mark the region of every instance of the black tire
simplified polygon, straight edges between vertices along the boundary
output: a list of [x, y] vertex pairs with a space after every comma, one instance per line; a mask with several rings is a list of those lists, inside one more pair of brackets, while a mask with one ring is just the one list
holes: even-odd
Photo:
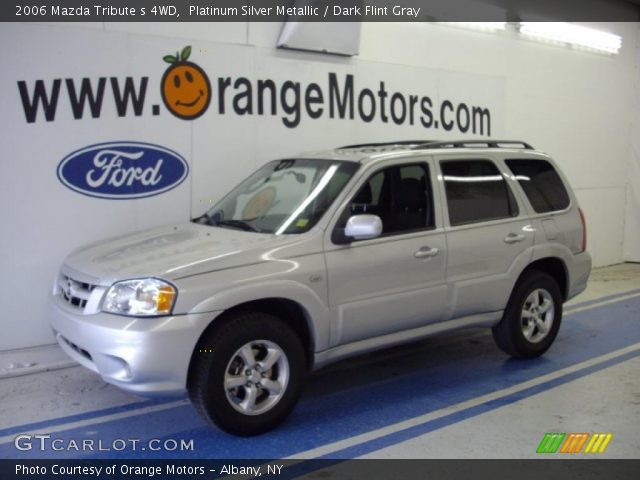
[[[283, 422], [293, 409], [300, 395], [306, 371], [306, 355], [301, 340], [291, 327], [276, 316], [258, 312], [240, 312], [223, 319], [221, 325], [205, 333], [195, 350], [189, 375], [188, 390], [191, 401], [201, 416], [208, 422], [229, 433], [240, 436], [252, 436], [271, 430]], [[266, 356], [266, 345], [279, 347], [287, 363], [277, 364], [267, 373], [262, 372], [262, 377], [266, 375], [277, 380], [288, 364], [288, 380], [277, 402], [263, 413], [255, 412], [251, 414], [243, 413], [239, 410], [249, 394], [248, 387], [259, 391], [255, 405], [267, 405], [269, 401], [269, 390], [260, 390], [260, 379], [255, 380], [247, 376], [242, 355], [236, 355], [241, 348], [251, 343], [251, 348], [258, 362]], [[245, 375], [247, 383], [234, 389], [225, 389], [225, 376], [228, 370], [238, 377]], [[258, 370], [248, 370], [257, 375]]]
[[[562, 296], [558, 285], [554, 278], [545, 273], [537, 271], [530, 271], [522, 276], [515, 286], [503, 315], [502, 321], [492, 329], [494, 339], [498, 346], [506, 353], [517, 358], [532, 358], [540, 356], [549, 349], [556, 337], [561, 324], [562, 314]], [[536, 291], [540, 292], [542, 290], [548, 292], [553, 302], [554, 313], [548, 317], [552, 322], [544, 337], [536, 341], [532, 341], [526, 337], [524, 330], [529, 321], [523, 317], [523, 309], [532, 304], [526, 300]], [[532, 340], [535, 338], [536, 327], [534, 327]], [[539, 328], [537, 332], [543, 332]]]

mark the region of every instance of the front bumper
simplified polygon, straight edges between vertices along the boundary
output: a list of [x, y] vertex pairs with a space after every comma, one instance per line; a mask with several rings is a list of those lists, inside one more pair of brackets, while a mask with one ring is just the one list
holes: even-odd
[[190, 361], [198, 340], [206, 327], [220, 312], [214, 312], [151, 318], [138, 318], [99, 313], [86, 315], [61, 299], [59, 295], [52, 297], [51, 324], [57, 340], [63, 350], [72, 358], [82, 365], [100, 374], [104, 380], [132, 393], [147, 396], [183, 395], [186, 390], [187, 375]]

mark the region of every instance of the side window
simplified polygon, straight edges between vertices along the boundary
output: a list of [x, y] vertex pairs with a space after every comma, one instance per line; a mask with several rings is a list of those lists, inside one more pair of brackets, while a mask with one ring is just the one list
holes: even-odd
[[450, 223], [453, 226], [511, 217], [518, 214], [517, 204], [503, 176], [493, 162], [486, 160], [454, 160], [450, 161], [442, 161], [441, 166], [446, 192]]
[[570, 200], [566, 189], [558, 174], [549, 162], [542, 160], [508, 160], [505, 162], [520, 184], [533, 208], [538, 213], [544, 213], [553, 211], [564, 210], [569, 206]]
[[434, 220], [432, 195], [430, 178], [427, 165], [421, 164], [412, 164], [389, 167], [374, 173], [359, 190], [341, 216], [336, 228], [343, 230], [349, 217], [353, 215], [364, 214], [372, 214], [380, 217], [383, 224], [383, 235], [400, 233], [431, 228], [435, 226]]
[[389, 182], [385, 182], [387, 175], [387, 171], [380, 171], [375, 174], [363, 185], [350, 204], [350, 215], [369, 214], [379, 215], [380, 209], [380, 201], [383, 196], [382, 193], [383, 186], [389, 185]]
[[390, 209], [391, 213], [388, 217], [389, 231], [395, 233], [414, 230], [434, 228], [433, 205], [428, 168], [421, 164], [415, 164], [397, 167], [393, 171], [392, 195]]

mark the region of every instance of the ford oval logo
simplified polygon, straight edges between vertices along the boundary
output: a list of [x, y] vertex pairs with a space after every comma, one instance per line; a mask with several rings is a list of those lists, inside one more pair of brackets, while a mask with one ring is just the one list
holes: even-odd
[[152, 196], [171, 190], [184, 181], [188, 174], [188, 166], [184, 158], [177, 153], [161, 146], [138, 142], [129, 142], [123, 141], [97, 144], [75, 151], [64, 158], [59, 164], [57, 170], [58, 177], [65, 186], [79, 193], [95, 197], [111, 199], [132, 199]]

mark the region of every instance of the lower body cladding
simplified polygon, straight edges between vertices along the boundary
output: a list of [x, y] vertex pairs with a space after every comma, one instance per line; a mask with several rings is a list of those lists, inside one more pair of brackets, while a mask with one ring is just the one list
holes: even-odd
[[132, 393], [148, 396], [183, 396], [186, 390], [187, 374], [192, 354], [200, 336], [218, 312], [213, 312], [149, 318], [135, 318], [103, 313], [83, 315], [77, 310], [54, 297], [51, 312], [51, 323], [56, 339], [64, 351], [77, 362], [101, 375], [104, 380]]

